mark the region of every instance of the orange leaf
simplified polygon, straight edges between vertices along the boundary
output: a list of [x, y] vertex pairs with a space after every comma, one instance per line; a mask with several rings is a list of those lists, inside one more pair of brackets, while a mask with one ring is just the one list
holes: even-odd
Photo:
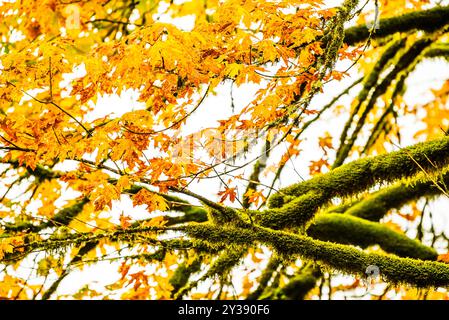
[[218, 193], [219, 196], [221, 196], [220, 201], [222, 204], [229, 196], [229, 200], [232, 202], [234, 202], [236, 198], [236, 188], [234, 187], [232, 188], [225, 188], [225, 190]]

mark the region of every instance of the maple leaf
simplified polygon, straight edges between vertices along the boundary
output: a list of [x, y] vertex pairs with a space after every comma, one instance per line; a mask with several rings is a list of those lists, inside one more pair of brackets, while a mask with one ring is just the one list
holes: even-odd
[[126, 216], [122, 213], [119, 218], [120, 224], [120, 226], [124, 229], [126, 229], [130, 227], [131, 226], [131, 222], [129, 221], [133, 220], [128, 216]]
[[220, 203], [223, 203], [228, 197], [230, 201], [233, 202], [236, 200], [236, 189], [237, 188], [233, 187], [232, 188], [226, 187], [224, 191], [222, 191], [218, 192], [218, 195], [221, 196], [220, 201]]
[[309, 166], [309, 171], [311, 175], [313, 175], [318, 174], [322, 172], [322, 167], [330, 167], [330, 166], [327, 159], [323, 158], [315, 161], [311, 161], [310, 165]]
[[128, 273], [131, 267], [131, 265], [130, 265], [125, 262], [124, 262], [120, 265], [119, 270], [118, 270], [121, 275], [121, 279], [124, 279]]
[[325, 154], [327, 154], [328, 150], [333, 148], [332, 141], [332, 136], [328, 133], [330, 132], [326, 132], [324, 137], [320, 137], [319, 140], [319, 144], [320, 148], [324, 151]]
[[442, 262], [447, 263], [449, 264], [449, 253], [444, 253], [446, 254], [442, 254], [438, 255], [437, 260], [438, 261]]
[[157, 210], [164, 211], [168, 209], [168, 205], [164, 198], [144, 188], [140, 190], [134, 195], [132, 199], [134, 205], [146, 205], [149, 212], [152, 212]]
[[254, 203], [257, 207], [259, 203], [259, 201], [260, 201], [264, 202], [266, 199], [266, 197], [264, 196], [262, 191], [258, 191], [251, 189], [247, 191], [244, 196], [248, 198], [248, 203]]

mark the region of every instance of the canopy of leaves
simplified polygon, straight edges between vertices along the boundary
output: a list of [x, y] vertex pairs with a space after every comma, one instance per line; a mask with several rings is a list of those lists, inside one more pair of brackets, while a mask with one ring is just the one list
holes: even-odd
[[[447, 66], [449, 54], [449, 4], [445, 1], [415, 0], [332, 1], [318, 0], [100, 0], [68, 2], [61, 0], [0, 0], [0, 299], [179, 299], [183, 298], [202, 299], [298, 299], [323, 297], [325, 285], [328, 296], [353, 297], [361, 291], [373, 297], [448, 298], [449, 272], [446, 234], [423, 222], [429, 208], [448, 195], [449, 140], [447, 136], [449, 81], [445, 73], [424, 103], [407, 101], [408, 85], [421, 66], [432, 60]], [[97, 267], [107, 269], [109, 283], [101, 286], [92, 282], [78, 288], [73, 273], [89, 273]], [[195, 122], [195, 117], [212, 118], [214, 114], [227, 114], [212, 124]], [[288, 185], [281, 181], [283, 171], [297, 181]], [[119, 112], [103, 101], [113, 97], [117, 101]], [[339, 120], [321, 129], [325, 116]], [[306, 162], [307, 171], [298, 173], [294, 165]], [[381, 276], [374, 279], [368, 271], [377, 267]], [[367, 292], [373, 284], [380, 293]], [[318, 127], [319, 135], [313, 138], [312, 129]], [[72, 289], [68, 293], [60, 288], [65, 284]], [[327, 93], [328, 104], [319, 103]], [[341, 92], [328, 94], [341, 86]], [[403, 125], [407, 118], [413, 125]]]

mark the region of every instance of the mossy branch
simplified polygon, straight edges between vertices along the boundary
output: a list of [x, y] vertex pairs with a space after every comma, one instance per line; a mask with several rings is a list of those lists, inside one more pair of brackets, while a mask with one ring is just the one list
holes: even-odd
[[169, 281], [172, 286], [173, 286], [172, 295], [174, 297], [180, 289], [186, 286], [188, 282], [191, 275], [196, 272], [200, 271], [201, 267], [202, 258], [203, 257], [199, 256], [189, 264], [185, 263], [180, 264], [177, 268], [172, 276]]
[[70, 270], [71, 266], [77, 263], [82, 260], [83, 256], [90, 252], [91, 250], [95, 249], [98, 244], [98, 241], [92, 241], [94, 242], [89, 242], [85, 243], [82, 245], [77, 253], [72, 259], [67, 266], [62, 272], [60, 276], [51, 285], [43, 294], [41, 299], [44, 300], [49, 300], [52, 295], [58, 288], [61, 282], [70, 274]]
[[426, 246], [416, 240], [409, 238], [405, 235], [392, 230], [384, 225], [374, 222], [367, 221], [363, 219], [343, 214], [324, 214], [317, 217], [307, 230], [307, 234], [311, 237], [326, 241], [330, 241], [342, 244], [350, 244], [359, 246], [363, 248], [377, 244], [386, 252], [395, 254], [401, 257], [407, 257], [424, 260], [436, 260], [438, 255], [435, 249]]
[[449, 265], [432, 261], [425, 261], [407, 258], [399, 258], [392, 255], [373, 253], [367, 253], [350, 246], [316, 240], [306, 236], [296, 235], [280, 231], [275, 231], [257, 227], [250, 227], [246, 229], [230, 227], [219, 227], [207, 224], [185, 226], [184, 230], [192, 237], [205, 240], [213, 243], [224, 242], [239, 244], [245, 244], [258, 242], [272, 246], [279, 253], [286, 256], [297, 256], [319, 262], [328, 267], [350, 274], [364, 275], [368, 266], [375, 265], [380, 269], [381, 275], [387, 281], [394, 283], [401, 283], [408, 284], [418, 287], [436, 287], [449, 285]]
[[[380, 19], [378, 27], [375, 29], [375, 33], [371, 35], [373, 39], [386, 37], [398, 32], [407, 32], [415, 30], [421, 30], [427, 32], [431, 32], [439, 29], [449, 24], [449, 6], [439, 6], [432, 9], [412, 12], [390, 18]], [[370, 28], [365, 24], [345, 29], [345, 35], [344, 42], [350, 45], [354, 45], [360, 42], [366, 41], [370, 37]]]
[[442, 191], [441, 186], [449, 184], [449, 174], [447, 171], [435, 179], [426, 179], [420, 176], [408, 182], [402, 182], [397, 184], [380, 190], [359, 201], [347, 208], [343, 210], [344, 213], [372, 221], [378, 221], [390, 210], [394, 208], [398, 209], [410, 202], [418, 199], [422, 197], [431, 197], [441, 195]]
[[314, 190], [298, 197], [279, 208], [274, 208], [260, 212], [254, 212], [253, 215], [255, 222], [266, 227], [274, 229], [281, 229], [289, 227], [296, 227], [305, 225], [309, 221], [311, 220], [319, 208], [324, 204], [323, 201], [324, 195], [318, 191]]
[[390, 183], [402, 178], [411, 177], [425, 170], [428, 174], [444, 167], [449, 161], [449, 137], [444, 138], [417, 144], [389, 153], [373, 157], [363, 158], [349, 163], [333, 170], [325, 174], [318, 175], [309, 180], [299, 183], [283, 189], [278, 193], [273, 195], [270, 199], [269, 203], [271, 207], [281, 207], [285, 203], [308, 193], [321, 194], [321, 204], [325, 204], [335, 197], [347, 197], [364, 191], [374, 186], [379, 183]]
[[270, 140], [266, 138], [261, 155], [258, 160], [254, 163], [253, 170], [249, 178], [248, 184], [245, 190], [242, 203], [243, 204], [243, 208], [248, 209], [251, 204], [249, 201], [249, 197], [245, 195], [250, 191], [255, 191], [257, 188], [257, 186], [260, 182], [260, 175], [266, 167], [266, 160], [269, 156], [270, 152]]
[[54, 227], [67, 226], [83, 209], [85, 204], [89, 202], [88, 198], [83, 198], [71, 206], [62, 209], [58, 212], [50, 219], [37, 225], [30, 222], [10, 223], [3, 225], [2, 229], [7, 232], [18, 232], [28, 230], [32, 232], [37, 232], [49, 227]]

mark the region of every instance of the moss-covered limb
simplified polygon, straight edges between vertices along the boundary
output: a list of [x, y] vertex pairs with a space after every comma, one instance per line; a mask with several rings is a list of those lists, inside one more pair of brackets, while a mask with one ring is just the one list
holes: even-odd
[[372, 222], [352, 216], [343, 214], [324, 214], [317, 217], [307, 230], [307, 234], [311, 237], [326, 241], [330, 241], [338, 243], [356, 245], [365, 248], [369, 246], [377, 244], [386, 252], [394, 254], [401, 257], [407, 257], [424, 260], [436, 260], [438, 255], [435, 249], [425, 246], [420, 242], [410, 238], [376, 222]]
[[[430, 32], [437, 30], [449, 24], [449, 6], [439, 6], [428, 10], [416, 11], [390, 18], [380, 19], [378, 27], [371, 36], [373, 39], [386, 37], [397, 32], [407, 32], [415, 30], [420, 30]], [[360, 42], [366, 41], [370, 35], [370, 30], [368, 25], [360, 25], [345, 29], [345, 35], [344, 42], [350, 45], [354, 45]]]
[[[165, 226], [170, 226], [183, 223], [190, 222], [203, 222], [208, 220], [208, 213], [206, 209], [200, 206], [194, 205], [185, 200], [175, 196], [156, 192], [156, 193], [164, 198], [167, 202], [169, 210], [176, 211], [184, 214], [179, 216], [174, 217], [166, 216], [165, 218], [166, 222]], [[135, 194], [142, 189], [150, 190], [144, 186], [134, 185], [125, 191], [126, 193]], [[138, 227], [145, 221], [137, 221], [131, 227]], [[111, 179], [111, 183], [115, 183], [118, 181], [115, 179]]]
[[438, 187], [435, 183], [439, 185], [445, 185], [449, 183], [449, 174], [446, 172], [434, 180], [421, 179], [422, 177], [418, 178], [406, 183], [399, 183], [376, 192], [362, 200], [357, 202], [348, 208], [344, 213], [372, 221], [378, 221], [390, 210], [394, 208], [400, 208], [404, 205], [410, 202], [425, 196], [428, 197], [438, 195], [442, 193], [441, 187]]
[[[30, 168], [23, 165], [26, 169], [29, 174], [34, 176], [40, 181], [48, 180], [51, 179], [60, 178], [63, 174], [64, 173], [58, 171], [52, 170], [42, 165], [36, 165], [35, 169]], [[8, 164], [10, 165], [15, 169], [22, 167], [18, 160], [8, 160], [2, 159], [1, 158], [0, 163], [4, 164]]]
[[[108, 239], [112, 241], [118, 241], [127, 242], [138, 241], [143, 242], [142, 234], [155, 234], [162, 231], [171, 230], [164, 227], [145, 227], [141, 228], [137, 228], [121, 229], [108, 232], [93, 234], [91, 232], [79, 233], [70, 233], [61, 235], [54, 233], [50, 238], [42, 240], [35, 240], [35, 237], [25, 237], [23, 244], [15, 246], [13, 253], [8, 253], [1, 261], [13, 261], [24, 257], [27, 253], [40, 250], [44, 250], [48, 251], [55, 250], [61, 250], [70, 247], [77, 246], [81, 246], [87, 243], [91, 243], [103, 239]], [[169, 250], [188, 248], [197, 249], [202, 248], [211, 251], [220, 250], [224, 246], [216, 245], [212, 246], [201, 241], [195, 242], [180, 239], [164, 240], [158, 240], [152, 237], [145, 237], [144, 240], [148, 243], [157, 246], [162, 246]]]
[[73, 205], [62, 209], [58, 212], [50, 219], [37, 225], [30, 222], [9, 223], [4, 225], [2, 229], [7, 232], [16, 232], [28, 230], [32, 232], [37, 232], [49, 227], [53, 227], [66, 226], [81, 212], [85, 204], [89, 202], [88, 198], [83, 198], [77, 202]]
[[[363, 200], [337, 206], [324, 214], [317, 217], [306, 232], [311, 236], [323, 240], [328, 240], [339, 243], [348, 243], [364, 247], [373, 244], [379, 244], [386, 252], [393, 253], [399, 256], [416, 258], [424, 260], [434, 260], [437, 254], [435, 250], [405, 236], [399, 234], [381, 225], [375, 224], [372, 229], [370, 223], [364, 219], [379, 221], [391, 208], [399, 208], [403, 205], [422, 196], [429, 196], [440, 194], [441, 190], [435, 186], [434, 181], [422, 181], [418, 180], [407, 183], [402, 183], [386, 188], [371, 195]], [[275, 289], [263, 298], [270, 299], [302, 299], [314, 286], [320, 277], [308, 272], [309, 267], [299, 273], [288, 284], [288, 292], [293, 291], [292, 295], [284, 292], [284, 288]], [[449, 174], [443, 174], [438, 183], [449, 184]], [[359, 215], [362, 219], [340, 214], [345, 212], [350, 215]], [[392, 233], [392, 237], [388, 236], [384, 237], [384, 231], [388, 235]], [[343, 222], [344, 227], [342, 229], [339, 221]], [[376, 230], [382, 231], [377, 235]], [[314, 269], [319, 271], [319, 267]]]
[[[365, 247], [376, 244], [380, 245], [384, 251], [395, 254], [399, 256], [416, 258], [424, 260], [434, 260], [437, 255], [434, 249], [425, 246], [420, 243], [405, 236], [397, 233], [384, 226], [357, 218], [339, 214], [327, 214], [318, 216], [308, 229], [308, 234], [313, 237], [322, 240], [328, 240], [339, 243], [356, 245]], [[382, 215], [389, 210], [384, 205], [396, 207], [415, 198], [420, 196], [440, 193], [441, 191], [435, 187], [432, 181], [415, 181], [408, 185], [404, 184], [388, 188], [377, 193], [373, 196], [353, 206], [346, 212], [350, 214], [357, 214], [378, 212]], [[280, 224], [287, 226], [297, 225], [295, 221], [287, 221]], [[305, 279], [309, 279], [309, 274], [299, 278], [298, 283]], [[259, 221], [260, 224], [269, 225], [268, 219]], [[299, 208], [294, 201], [288, 204], [295, 208]], [[290, 212], [287, 217], [296, 216]], [[444, 177], [449, 181], [449, 175], [445, 175]], [[369, 201], [370, 206], [363, 202]], [[375, 205], [381, 203], [381, 208]], [[368, 200], [373, 198], [377, 201]], [[275, 219], [272, 224], [279, 220]], [[298, 216], [301, 212], [300, 208]]]
[[209, 278], [217, 277], [225, 278], [234, 267], [241, 261], [244, 256], [248, 251], [248, 246], [243, 244], [244, 245], [237, 246], [231, 245], [224, 250], [212, 264], [209, 269], [199, 280], [189, 283], [180, 289], [178, 291], [175, 295], [175, 299], [181, 299], [193, 289], [201, 282]]
[[85, 204], [89, 203], [89, 198], [83, 198], [73, 205], [69, 207], [65, 208], [61, 210], [56, 214], [46, 223], [48, 227], [55, 226], [67, 226], [83, 209]]
[[[438, 177], [429, 179], [421, 175], [408, 182], [399, 183], [376, 192], [362, 200], [356, 201], [333, 208], [330, 212], [344, 213], [369, 220], [374, 221], [378, 221], [390, 210], [394, 208], [399, 208], [411, 201], [418, 199], [424, 196], [434, 196], [442, 193], [441, 185], [449, 185], [449, 173], [445, 172]], [[288, 227], [296, 227], [305, 225], [314, 215], [325, 200], [326, 194], [316, 191], [312, 191], [297, 197], [283, 205], [281, 208], [273, 208], [265, 211], [253, 213], [254, 221], [261, 225], [275, 229], [280, 229]]]
[[314, 263], [309, 262], [284, 286], [276, 289], [271, 292], [267, 295], [261, 298], [264, 299], [289, 300], [303, 300], [308, 293], [315, 287], [318, 280], [322, 273], [319, 267]]
[[259, 280], [257, 288], [247, 296], [246, 300], [255, 300], [259, 299], [264, 292], [267, 287], [269, 282], [278, 268], [281, 262], [281, 260], [277, 255], [273, 255], [270, 259], [267, 265], [263, 271]]
[[[87, 243], [80, 248], [76, 255], [72, 259], [66, 268], [62, 272], [56, 281], [52, 283], [50, 287], [44, 293], [41, 299], [46, 300], [50, 299], [53, 294], [58, 288], [60, 284], [69, 274], [72, 269], [77, 266], [83, 263], [82, 258], [97, 246], [99, 242], [90, 242], [92, 243]], [[153, 253], [152, 254], [146, 253], [123, 257], [112, 258], [116, 260], [125, 259], [144, 259], [151, 262], [156, 261], [161, 261], [165, 258], [166, 252], [165, 248], [161, 248]], [[98, 258], [94, 261], [100, 261], [100, 258]], [[87, 261], [92, 263], [92, 260]]]
[[381, 276], [388, 282], [409, 284], [418, 287], [437, 287], [449, 285], [449, 266], [439, 262], [418, 260], [407, 258], [400, 258], [395, 256], [375, 253], [367, 253], [351, 246], [327, 242], [313, 239], [307, 236], [297, 235], [280, 231], [276, 231], [263, 228], [250, 226], [246, 229], [230, 227], [220, 227], [207, 224], [191, 225], [183, 228], [191, 237], [206, 240], [210, 242], [226, 242], [240, 245], [257, 242], [263, 243], [271, 246], [282, 255], [291, 256], [299, 255], [303, 258], [319, 262], [325, 266], [350, 274], [364, 275], [368, 266], [374, 265], [379, 268]]
[[185, 263], [181, 263], [177, 268], [172, 276], [169, 281], [173, 287], [172, 294], [173, 298], [179, 290], [184, 287], [188, 283], [189, 279], [192, 274], [197, 272], [201, 270], [202, 256], [200, 255], [194, 259], [190, 264]]
[[395, 88], [391, 96], [389, 105], [385, 110], [375, 125], [371, 132], [371, 134], [363, 149], [361, 153], [364, 154], [373, 146], [383, 132], [388, 132], [388, 118], [390, 114], [397, 115], [395, 111], [395, 106], [396, 98], [401, 95], [405, 92], [405, 82], [408, 76], [414, 69], [417, 63], [417, 60], [412, 66], [402, 73], [399, 79], [395, 85]]
[[446, 59], [449, 59], [449, 44], [443, 43], [436, 43], [438, 44], [434, 45], [425, 52], [425, 57], [430, 58], [435, 58], [442, 57]]
[[365, 107], [356, 125], [356, 126], [349, 139], [342, 144], [337, 151], [337, 155], [332, 168], [337, 168], [344, 162], [355, 143], [364, 124], [369, 114], [374, 107], [378, 98], [385, 93], [390, 85], [396, 78], [399, 73], [407, 68], [416, 61], [416, 60], [423, 51], [433, 43], [433, 39], [427, 36], [426, 38], [420, 39], [414, 42], [400, 58], [390, 73], [376, 86]]
[[311, 191], [294, 199], [280, 208], [274, 208], [259, 212], [255, 212], [253, 215], [254, 221], [259, 224], [274, 229], [282, 229], [288, 227], [297, 227], [305, 225], [307, 222], [311, 220], [319, 208], [324, 204], [325, 200], [323, 200], [324, 195], [318, 191]]
[[[189, 209], [192, 205], [187, 201], [178, 197], [168, 194], [161, 193], [151, 190], [145, 186], [135, 184], [126, 189], [122, 192], [130, 194], [135, 194], [139, 192], [140, 190], [145, 189], [151, 192], [163, 197], [168, 203], [169, 207], [171, 210], [184, 212], [184, 210]], [[114, 185], [116, 184], [118, 180], [114, 178], [109, 178], [108, 182]]]
[[[381, 73], [384, 69], [390, 60], [394, 58], [398, 52], [405, 46], [406, 42], [406, 38], [402, 38], [392, 42], [385, 50], [368, 75], [364, 79], [363, 88], [359, 93], [357, 97], [357, 103], [351, 113], [349, 118], [345, 124], [345, 125], [340, 136], [340, 146], [344, 145], [347, 137], [348, 132], [353, 122], [354, 118], [359, 112], [362, 105], [367, 98], [371, 90], [375, 87]], [[338, 157], [338, 151], [337, 154]]]
[[208, 219], [209, 220], [216, 224], [239, 224], [244, 221], [241, 218], [241, 217], [237, 211], [231, 208], [227, 207], [223, 207], [222, 210], [217, 210], [213, 208], [209, 207], [207, 207]]
[[[306, 181], [298, 183], [283, 189], [278, 193], [273, 195], [270, 199], [270, 205], [278, 207], [283, 205], [286, 200], [290, 200], [292, 196], [300, 196], [310, 192], [321, 192], [323, 202], [327, 201], [335, 197], [344, 197], [353, 195], [362, 192], [380, 182], [389, 183], [405, 177], [411, 177], [424, 170], [429, 173], [439, 170], [449, 163], [449, 136], [444, 138], [416, 144], [393, 152], [373, 157], [368, 157], [353, 161], [324, 174], [316, 176]], [[285, 196], [291, 196], [288, 198], [284, 199]]]
[[[168, 194], [156, 192], [150, 189], [145, 186], [134, 184], [129, 188], [123, 191], [126, 193], [135, 194], [141, 190], [141, 189], [145, 189], [162, 197], [167, 201], [170, 209], [176, 211], [185, 212], [199, 206], [196, 206], [191, 204], [187, 201], [178, 197]], [[187, 195], [191, 197], [195, 198], [203, 203], [207, 207], [213, 208], [215, 210], [226, 214], [227, 208], [202, 196], [185, 189], [170, 187], [169, 190], [173, 192]], [[117, 179], [112, 178], [108, 180], [111, 184], [115, 184], [117, 181]], [[151, 183], [142, 179], [146, 183], [150, 184]]]

